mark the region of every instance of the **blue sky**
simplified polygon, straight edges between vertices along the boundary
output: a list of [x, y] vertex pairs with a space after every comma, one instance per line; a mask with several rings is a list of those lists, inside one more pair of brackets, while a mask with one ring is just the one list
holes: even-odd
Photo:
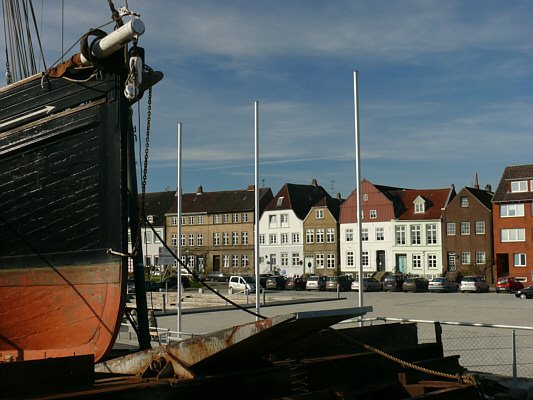
[[[260, 183], [277, 192], [285, 182], [308, 184], [314, 177], [328, 192], [346, 197], [355, 188], [355, 166], [353, 88], [353, 69], [359, 70], [359, 104], [362, 176], [377, 184], [415, 188], [436, 188], [472, 185], [476, 171], [482, 188], [488, 183], [495, 189], [506, 165], [533, 163], [533, 23], [532, 1], [453, 0], [373, 1], [362, 0], [310, 1], [297, 0], [247, 1], [128, 1], [129, 9], [139, 12], [147, 28], [139, 43], [147, 50], [147, 64], [164, 72], [166, 77], [154, 90], [151, 148], [147, 190], [158, 191], [177, 184], [177, 122], [183, 123], [183, 152], [182, 175], [184, 192], [192, 192], [201, 184], [205, 191], [240, 189], [253, 183], [253, 101], [260, 101]], [[66, 0], [65, 48], [69, 46], [89, 28], [99, 26], [109, 18], [107, 2]], [[47, 0], [42, 22], [48, 64], [61, 56], [60, 0]], [[0, 63], [5, 65], [3, 48]]]

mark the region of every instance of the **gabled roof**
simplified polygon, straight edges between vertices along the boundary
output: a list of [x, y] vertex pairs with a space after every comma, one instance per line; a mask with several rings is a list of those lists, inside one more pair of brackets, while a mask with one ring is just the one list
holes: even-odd
[[[200, 213], [212, 214], [217, 213], [245, 212], [254, 210], [255, 202], [255, 196], [253, 186], [245, 190], [222, 191], [212, 192], [204, 192], [201, 185], [196, 193], [186, 193], [182, 194], [182, 201], [181, 206], [183, 214]], [[260, 188], [259, 195], [260, 208], [264, 208], [264, 204], [272, 198], [272, 192], [270, 188]], [[176, 200], [173, 205], [167, 210], [167, 214], [176, 214], [177, 210]]]
[[510, 166], [506, 167], [501, 178], [497, 189], [492, 200], [493, 203], [502, 202], [507, 202], [533, 200], [533, 191], [516, 193], [511, 193], [509, 189], [510, 182], [521, 180], [533, 181], [533, 164], [528, 165]]
[[345, 200], [337, 198], [334, 198], [328, 195], [329, 196], [323, 196], [319, 201], [314, 204], [312, 208], [317, 207], [326, 207], [330, 212], [333, 217], [336, 221], [339, 221], [340, 206], [343, 202]]
[[302, 220], [304, 219], [309, 211], [319, 200], [325, 196], [331, 198], [331, 197], [322, 187], [317, 185], [315, 180], [312, 185], [308, 185], [294, 184], [286, 183], [274, 197], [270, 202], [265, 209], [265, 211], [288, 210], [293, 210], [297, 217]]
[[[164, 226], [164, 216], [167, 211], [172, 205], [176, 203], [175, 191], [165, 191], [161, 192], [145, 193], [145, 216], [153, 216], [153, 220], [152, 224], [155, 226]], [[139, 194], [138, 198], [140, 203], [143, 196]]]
[[[402, 192], [402, 202], [405, 207], [405, 211], [399, 216], [398, 220], [424, 220], [437, 219], [441, 218], [443, 208], [445, 208], [448, 203], [455, 195], [455, 190], [453, 186], [451, 188], [439, 189], [407, 189]], [[414, 202], [420, 196], [425, 202], [425, 212], [421, 213], [415, 213]]]
[[493, 193], [486, 190], [478, 189], [470, 187], [464, 187], [464, 190], [466, 190], [471, 193], [474, 197], [478, 199], [483, 206], [490, 210], [492, 209], [492, 203], [491, 205], [492, 199], [494, 194]]

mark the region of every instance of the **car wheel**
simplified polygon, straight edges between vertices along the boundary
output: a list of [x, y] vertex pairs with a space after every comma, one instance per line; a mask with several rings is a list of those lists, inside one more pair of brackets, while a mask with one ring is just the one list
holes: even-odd
[[523, 293], [521, 293], [520, 296], [521, 299], [527, 299], [527, 295]]
[[232, 294], [234, 293], [234, 291], [233, 287], [230, 287], [229, 289], [229, 293]]

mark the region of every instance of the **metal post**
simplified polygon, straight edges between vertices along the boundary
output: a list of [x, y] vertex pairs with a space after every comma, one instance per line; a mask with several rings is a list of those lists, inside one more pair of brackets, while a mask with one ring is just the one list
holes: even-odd
[[[258, 115], [259, 105], [258, 101], [254, 101], [254, 158], [255, 159], [254, 166], [254, 193], [255, 197], [254, 214], [254, 259], [256, 291], [256, 314], [260, 316], [260, 289], [259, 252], [259, 219], [260, 215], [259, 204], [259, 184], [258, 186], [259, 168], [258, 164], [259, 162], [258, 153], [259, 143], [258, 138], [259, 128]], [[259, 316], [256, 316], [256, 321], [260, 320]]]
[[356, 205], [357, 215], [356, 220], [358, 227], [358, 270], [359, 292], [358, 290], [359, 307], [363, 307], [363, 276], [362, 259], [362, 222], [361, 197], [362, 199], [361, 190], [361, 182], [360, 149], [359, 124], [359, 113], [358, 90], [358, 72], [356, 69], [353, 74], [354, 88], [354, 122], [355, 142], [356, 152], [355, 156], [356, 164]]
[[516, 386], [517, 382], [517, 368], [516, 347], [516, 332], [514, 328], [512, 331], [512, 366], [513, 382], [513, 386]]
[[178, 123], [177, 142], [178, 140], [177, 149], [178, 172], [177, 181], [177, 238], [176, 244], [177, 248], [176, 255], [178, 259], [176, 264], [177, 266], [177, 328], [177, 336], [179, 340], [181, 337], [182, 324], [181, 317], [181, 263], [180, 265], [181, 257], [181, 211], [182, 204], [181, 171], [182, 150], [181, 146], [182, 134], [182, 123]]

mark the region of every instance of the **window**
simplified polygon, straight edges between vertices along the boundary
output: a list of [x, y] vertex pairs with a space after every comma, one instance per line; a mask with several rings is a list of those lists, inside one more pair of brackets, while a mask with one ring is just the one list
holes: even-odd
[[377, 210], [370, 210], [369, 215], [370, 219], [376, 219], [377, 217]]
[[283, 202], [284, 198], [283, 196], [282, 196], [278, 198], [277, 201], [276, 205], [279, 206], [281, 206]]
[[324, 243], [324, 229], [316, 229], [316, 243]]
[[395, 240], [396, 245], [405, 245], [406, 243], [406, 230], [405, 226], [396, 226], [395, 228], [395, 232], [396, 242]]
[[197, 246], [203, 246], [203, 234], [199, 233], [198, 235], [197, 233]]
[[161, 230], [157, 230], [157, 234], [159, 235], [155, 235], [154, 239], [154, 243], [161, 243], [160, 237], [164, 236], [163, 235], [163, 231]]
[[284, 227], [288, 227], [288, 214], [281, 214], [280, 218], [281, 226]]
[[272, 244], [277, 244], [277, 234], [269, 234], [269, 244], [274, 245]]
[[150, 244], [148, 243], [152, 243], [152, 236], [153, 232], [151, 231], [145, 231], [145, 243]]
[[145, 259], [145, 266], [147, 266], [151, 265], [151, 258], [150, 256], [146, 256]]
[[306, 229], [306, 243], [314, 243], [314, 229]]
[[515, 254], [514, 255], [514, 266], [517, 267], [524, 267], [527, 265], [526, 262], [526, 254], [524, 253], [517, 253]]
[[476, 264], [485, 264], [486, 262], [486, 253], [483, 251], [476, 251]]
[[234, 267], [234, 268], [239, 266], [239, 256], [237, 255], [232, 255], [232, 267]]
[[376, 241], [383, 241], [384, 239], [384, 229], [383, 227], [379, 227], [377, 228], [376, 229]]
[[451, 222], [453, 223], [447, 223], [446, 228], [447, 226], [447, 234], [448, 236], [455, 235], [456, 233], [456, 227], [455, 223]]
[[271, 254], [270, 257], [270, 264], [271, 268], [277, 264], [276, 254]]
[[199, 225], [203, 224], [203, 216], [197, 216], [197, 224]]
[[229, 236], [228, 232], [224, 232], [222, 236], [223, 240], [223, 245], [229, 245]]
[[363, 201], [368, 201], [368, 194], [364, 193], [362, 197], [363, 197]]
[[315, 210], [315, 215], [316, 219], [323, 219], [324, 217], [324, 210], [322, 209], [319, 209]]
[[171, 245], [173, 246], [177, 246], [177, 234], [173, 233], [171, 237]]
[[411, 228], [411, 244], [414, 245], [420, 245], [421, 243], [421, 226], [419, 225], [412, 225]]
[[470, 265], [471, 263], [471, 253], [469, 252], [461, 252], [461, 263], [464, 265]]
[[361, 237], [361, 241], [368, 241], [368, 228], [362, 228]]
[[220, 215], [216, 214], [214, 216], [214, 222], [215, 224], [219, 224], [221, 220]]
[[525, 229], [521, 228], [519, 229], [502, 229], [501, 232], [501, 242], [526, 241], [525, 240]]
[[423, 202], [418, 202], [416, 203], [415, 204], [415, 213], [424, 213], [425, 211], [425, 203]]
[[229, 266], [229, 255], [222, 255], [222, 264], [223, 268], [228, 268]]
[[220, 233], [213, 233], [213, 245], [216, 246], [220, 245]]
[[186, 242], [186, 236], [185, 234], [181, 234], [180, 239], [180, 244], [181, 246], [185, 246]]
[[327, 268], [330, 269], [334, 269], [335, 267], [335, 254], [327, 254]]
[[484, 235], [485, 233], [485, 221], [476, 221], [475, 224], [475, 234], [478, 235]]
[[295, 266], [299, 266], [300, 264], [300, 254], [299, 252], [296, 252], [292, 253], [292, 265]]
[[189, 225], [194, 225], [194, 216], [189, 216]]
[[463, 197], [461, 197], [460, 202], [461, 207], [468, 207], [469, 205], [469, 198], [465, 196]]
[[346, 242], [352, 242], [353, 240], [353, 229], [351, 228], [347, 228], [345, 231], [345, 238]]
[[514, 181], [516, 182], [511, 182], [511, 191], [512, 193], [523, 192], [527, 192], [527, 181]]
[[188, 245], [190, 246], [194, 246], [194, 234], [189, 234], [188, 237]]
[[368, 267], [369, 265], [369, 259], [368, 252], [362, 252], [362, 266], [364, 267]]
[[421, 268], [421, 255], [419, 254], [413, 254], [412, 258], [413, 268]]
[[461, 224], [461, 235], [470, 235], [470, 222], [468, 221], [462, 221]]
[[276, 215], [269, 215], [269, 226], [270, 228], [275, 227], [276, 227], [277, 223]]
[[171, 217], [171, 225], [173, 226], [177, 226], [177, 224], [178, 218], [176, 217]]
[[284, 252], [285, 253], [281, 253], [281, 266], [283, 267], [287, 267], [288, 265], [288, 253]]
[[242, 232], [242, 245], [247, 245], [249, 244], [248, 239], [248, 232]]
[[233, 214], [232, 217], [232, 222], [235, 223], [239, 223], [239, 214]]
[[354, 265], [354, 255], [353, 251], [349, 251], [346, 253], [347, 267], [353, 267]]
[[228, 214], [223, 214], [223, 223], [228, 224], [226, 223], [230, 223], [229, 222], [230, 215]]
[[259, 244], [263, 244], [267, 243], [265, 241], [265, 234], [260, 234], [259, 237]]
[[428, 245], [433, 244], [437, 244], [437, 225], [435, 224], [430, 224], [426, 225], [426, 241]]
[[428, 268], [437, 268], [437, 255], [435, 254], [428, 254]]
[[186, 221], [186, 219], [183, 215], [181, 218], [181, 225], [185, 225]]
[[289, 242], [289, 237], [288, 233], [282, 233], [281, 236], [281, 244], [288, 244]]
[[292, 235], [292, 243], [295, 244], [301, 243], [300, 242], [300, 233], [298, 232], [293, 232]]
[[334, 228], [327, 228], [326, 231], [326, 241], [329, 243], [334, 243], [335, 241], [335, 232]]
[[247, 223], [248, 221], [248, 213], [242, 213], [242, 221], [243, 223]]
[[248, 257], [248, 255], [244, 254], [241, 258], [241, 267], [243, 268], [247, 268], [249, 264]]
[[239, 243], [239, 233], [237, 232], [232, 232], [232, 245], [238, 245]]
[[154, 265], [159, 265], [159, 256], [154, 256]]
[[324, 268], [324, 255], [322, 254], [317, 254], [316, 257], [316, 268]]
[[524, 204], [504, 204], [500, 205], [500, 217], [513, 217], [524, 216]]

